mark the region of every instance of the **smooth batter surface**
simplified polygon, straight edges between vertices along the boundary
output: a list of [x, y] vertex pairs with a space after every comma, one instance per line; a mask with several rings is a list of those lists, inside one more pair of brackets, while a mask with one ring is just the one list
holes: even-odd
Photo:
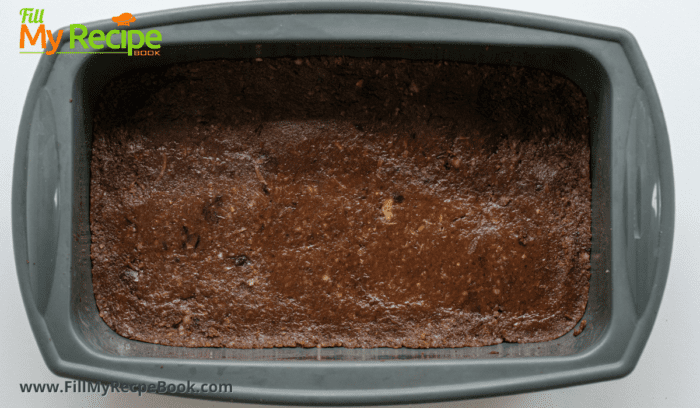
[[583, 93], [570, 81], [546, 71], [434, 61], [321, 58], [197, 62], [115, 79], [104, 91], [95, 116], [91, 182], [92, 273], [95, 296], [102, 319], [121, 336], [165, 345], [249, 348], [292, 346], [399, 347], [455, 347], [552, 340], [570, 331], [582, 316], [588, 299], [591, 208], [587, 106]]

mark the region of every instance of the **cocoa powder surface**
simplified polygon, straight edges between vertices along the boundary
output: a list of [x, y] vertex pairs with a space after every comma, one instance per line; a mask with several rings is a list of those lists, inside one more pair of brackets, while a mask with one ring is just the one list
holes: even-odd
[[90, 191], [91, 254], [94, 291], [101, 318], [120, 335], [133, 339], [172, 346], [252, 348], [273, 347], [455, 347], [548, 341], [566, 334], [581, 319], [587, 303], [590, 277], [591, 205], [589, 129], [586, 97], [572, 81], [544, 70], [450, 62], [331, 57], [200, 61], [133, 73], [114, 79], [103, 91], [94, 117]]

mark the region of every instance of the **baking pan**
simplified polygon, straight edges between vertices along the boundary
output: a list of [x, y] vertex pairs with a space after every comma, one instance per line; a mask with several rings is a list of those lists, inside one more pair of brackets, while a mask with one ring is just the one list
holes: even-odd
[[[652, 328], [668, 275], [674, 219], [674, 190], [669, 142], [661, 107], [649, 70], [633, 35], [621, 29], [538, 15], [478, 7], [399, 1], [317, 1], [269, 2], [265, 1], [188, 8], [138, 15], [129, 29], [158, 29], [163, 37], [160, 57], [90, 54], [42, 55], [27, 97], [17, 139], [12, 192], [13, 240], [20, 287], [33, 332], [48, 367], [58, 375], [92, 381], [155, 384], [159, 382], [233, 384], [224, 392], [176, 395], [245, 402], [318, 405], [388, 404], [463, 399], [547, 389], [623, 377], [634, 369]], [[99, 317], [92, 290], [89, 250], [89, 168], [93, 104], [105, 83], [130, 70], [194, 60], [312, 55], [431, 59], [525, 66], [551, 70], [572, 79], [588, 97], [591, 122], [592, 226], [592, 278], [584, 332], [575, 338], [571, 333], [549, 342], [452, 349], [318, 349], [286, 348], [250, 350], [170, 347], [129, 340], [116, 334]], [[85, 24], [90, 29], [113, 30], [115, 22], [108, 20]], [[59, 51], [70, 50], [65, 35]]]

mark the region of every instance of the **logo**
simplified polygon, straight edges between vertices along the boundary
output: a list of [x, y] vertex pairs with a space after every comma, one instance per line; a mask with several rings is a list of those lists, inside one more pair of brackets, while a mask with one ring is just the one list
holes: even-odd
[[[116, 28], [107, 32], [98, 29], [90, 30], [83, 24], [69, 24], [69, 47], [71, 51], [58, 51], [58, 46], [64, 33], [62, 29], [54, 33], [50, 30], [46, 30], [43, 20], [45, 9], [24, 8], [20, 10], [21, 21], [20, 36], [20, 54], [44, 54], [51, 55], [55, 53], [62, 54], [126, 54], [130, 56], [160, 56], [160, 51], [162, 36], [158, 30], [150, 30], [145, 33], [140, 30], [121, 30]], [[118, 27], [123, 26], [128, 27], [137, 19], [130, 13], [123, 13], [111, 19]], [[41, 39], [40, 47], [46, 51], [24, 51], [27, 42], [32, 46], [37, 45]], [[78, 44], [82, 46], [82, 50], [75, 50]], [[52, 48], [47, 50], [47, 39]], [[35, 30], [33, 34], [29, 25], [37, 25], [31, 27]]]
[[112, 17], [112, 21], [116, 23], [117, 23], [118, 26], [130, 26], [130, 23], [135, 21], [136, 20], [134, 16], [132, 14], [128, 13], [124, 13], [116, 17]]

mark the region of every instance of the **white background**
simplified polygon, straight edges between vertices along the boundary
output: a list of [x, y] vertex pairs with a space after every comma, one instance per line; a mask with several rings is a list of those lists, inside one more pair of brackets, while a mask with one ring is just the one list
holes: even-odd
[[[648, 1], [596, 0], [569, 2], [558, 0], [494, 0], [469, 2], [474, 4], [564, 17], [626, 28], [635, 35], [646, 58], [659, 93], [671, 140], [676, 193], [676, 218], [674, 244], [670, 275], [659, 314], [650, 338], [635, 370], [624, 379], [551, 391], [470, 401], [435, 404], [445, 407], [550, 407], [554, 406], [585, 407], [700, 407], [700, 347], [696, 342], [700, 335], [700, 216], [698, 210], [700, 198], [700, 71], [700, 23], [700, 2], [694, 0], [680, 1]], [[16, 137], [22, 108], [39, 55], [18, 55], [20, 21], [19, 10], [25, 7], [44, 8], [46, 28], [54, 30], [72, 24], [111, 18], [126, 11], [133, 14], [212, 2], [191, 0], [145, 1], [93, 1], [3, 0], [0, 4], [0, 206], [0, 359], [0, 406], [144, 406], [151, 407], [182, 406], [226, 406], [230, 404], [185, 399], [158, 395], [110, 394], [106, 397], [84, 394], [21, 394], [19, 382], [64, 382], [46, 368], [30, 329], [19, 292], [12, 246], [10, 211], [12, 169]]]

